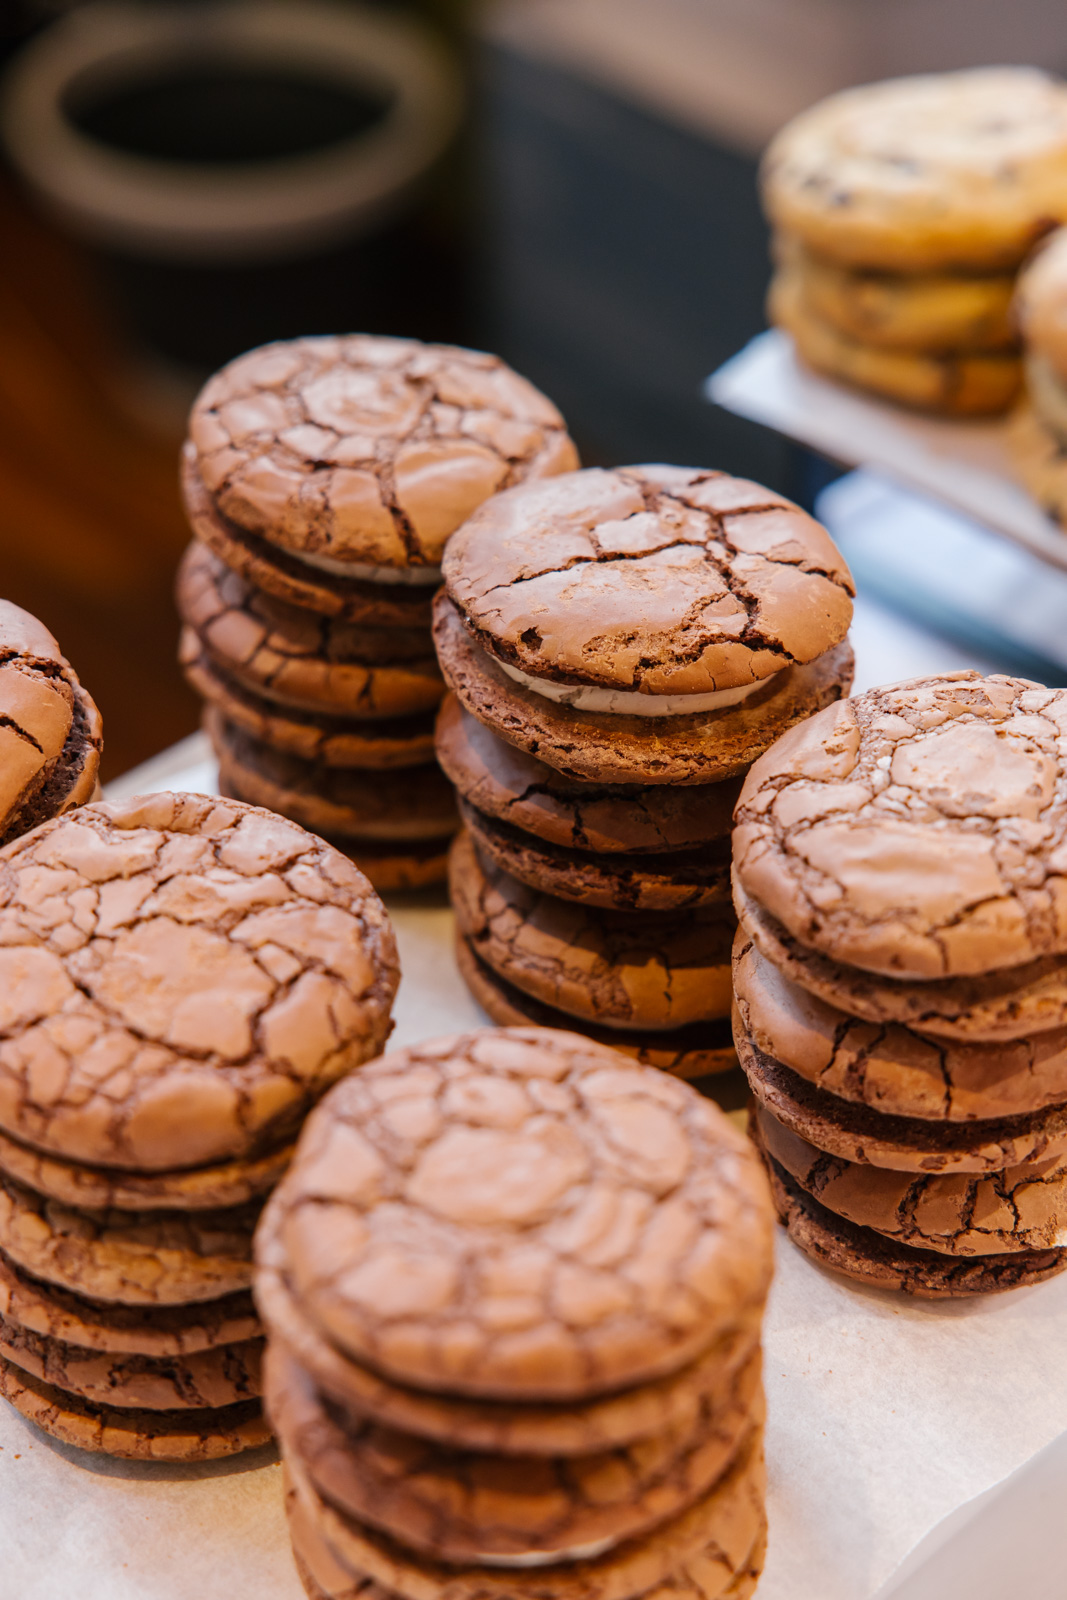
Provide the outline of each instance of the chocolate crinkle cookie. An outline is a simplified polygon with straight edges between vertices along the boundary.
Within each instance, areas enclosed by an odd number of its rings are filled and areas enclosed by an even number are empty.
[[[780,741],[751,769],[738,802],[734,840],[735,903],[741,921],[734,952],[736,1045],[757,1102],[754,1129],[770,1171],[779,1212],[794,1240],[814,1258],[866,1283],[935,1298],[997,1291],[1040,1281],[1067,1266],[1064,1159],[1067,1148],[1067,937],[1063,932],[1067,889],[1067,694],[1018,679],[963,672],[876,689],[824,712]]]
[[[0,855],[0,969],[7,1008],[0,1051],[0,1125],[17,1139],[85,1162],[152,1170],[203,1164],[257,1152],[283,1138],[327,1085],[380,1050],[390,1028],[389,1011],[398,976],[393,935],[381,902],[354,865],[316,837],[266,811],[202,796],[162,794],[115,804],[100,803],[41,828]]]
[[[158,794],[117,804],[93,804],[46,824],[0,853],[0,1393],[45,1431],[69,1443],[132,1459],[200,1460],[251,1448],[270,1437],[260,1404],[261,1331],[250,1298],[253,1234],[265,1197],[287,1165],[300,1120],[329,1085],[382,1049],[398,978],[394,938],[383,907],[363,874],[325,842],[267,811],[200,795]]]
[[[208,706],[206,726],[219,762],[222,791],[334,836],[382,891],[419,889],[444,881],[448,838],[458,826],[447,785],[433,767],[433,715],[444,691],[430,632],[431,601],[446,541],[472,512],[499,490],[572,470],[579,461],[560,414],[547,398],[493,354],[399,338],[348,334],[277,342],[240,356],[211,378],[192,408],[182,466],[183,496],[194,539],[178,573],[177,600],[184,625],[179,656],[187,681]],[[438,846],[428,847],[422,793],[436,794]],[[381,839],[381,811],[388,812],[389,846]]]
[[[102,747],[102,726],[99,712],[47,629],[33,616],[7,601],[0,601],[0,846],[44,821],[90,800],[96,788]]]
[[[352,335],[301,339],[264,346],[232,362],[208,382],[191,411],[187,459],[223,517],[237,528],[291,552],[309,565],[366,578],[368,569],[438,566],[445,540],[484,499],[518,481],[573,469],[578,459],[556,407],[493,354],[380,336]]]
[[[470,519],[448,549],[444,569],[447,591],[472,639],[497,659],[517,682],[535,685],[550,701],[578,710],[657,715],[705,710],[704,697],[738,705],[760,683],[785,668],[809,662],[843,640],[851,617],[852,584],[848,571],[824,529],[790,502],[758,485],[717,473],[666,467],[636,467],[607,471],[593,468],[495,499]]]
[[[270,1334],[265,1394],[288,1474],[290,1533],[308,1595],[346,1596],[366,1584],[415,1600],[439,1586],[458,1596],[560,1597],[593,1592],[618,1596],[747,1593],[761,1565],[764,1527],[759,1323],[770,1277],[771,1209],[757,1157],[717,1109],[687,1086],[570,1032],[527,1027],[483,1030],[393,1053],[337,1086],[309,1122],[291,1169],[269,1204],[257,1236],[257,1298]]]
[[[825,529],[798,507],[761,485],[716,471],[654,465],[578,471],[500,493],[467,520],[449,543],[434,609],[434,638],[449,694],[438,713],[438,760],[459,791],[463,830],[453,847],[450,879],[463,977],[492,1020],[576,1026],[596,1038],[613,1029],[618,1046],[642,1060],[695,1079],[737,1067],[725,1035],[729,1003],[728,949],[736,923],[728,902],[730,818],[749,765],[790,728],[849,692],[853,580]]]

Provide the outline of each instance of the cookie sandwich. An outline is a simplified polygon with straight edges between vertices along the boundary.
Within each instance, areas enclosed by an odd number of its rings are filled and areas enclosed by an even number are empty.
[[[0,847],[42,822],[88,802],[96,794],[103,742],[101,715],[49,631],[35,617],[8,601],[0,600]]]
[[[452,539],[444,561],[445,586],[435,601],[434,639],[449,695],[438,717],[437,756],[457,792],[464,828],[453,848],[451,878],[461,971],[476,998],[494,1022],[574,1028],[663,1069],[696,1078],[735,1064],[728,1026],[731,946],[736,921],[729,900],[729,828],[741,779],[752,761],[786,730],[849,691],[852,579],[824,529],[794,505],[761,486],[720,473],[648,465],[611,471],[589,469],[500,494],[474,514]]]
[[[193,406],[182,464],[183,496],[195,539],[183,561],[177,585],[183,670],[208,709],[206,725],[219,759],[221,787],[239,799],[269,807],[325,835],[354,857],[380,889],[412,888],[441,880],[457,819],[449,788],[433,762],[433,716],[444,691],[429,633],[430,603],[445,542],[464,518],[498,489],[576,467],[577,457],[559,414],[548,400],[495,356],[403,339],[355,335],[278,342],[240,357],[212,378]]]
[[[684,1589],[713,1600],[751,1595],[762,1565],[765,1532],[760,1322],[771,1273],[773,1214],[757,1156],[717,1108],[688,1087],[572,1033],[523,1027],[483,1030],[392,1053],[336,1087],[309,1120],[290,1171],[266,1208],[256,1239],[256,1294],[269,1335],[265,1399],[282,1448],[290,1529],[298,1568],[311,1600],[341,1600],[372,1582],[388,1594],[418,1600],[429,1592],[533,1599],[593,1592],[627,1598]]]
[[[765,211],[775,232],[776,269],[769,296],[769,318],[791,335],[800,358],[814,370],[909,407],[949,416],[991,415],[1007,410],[1019,393],[1023,375],[1011,306],[1016,274],[1038,238],[1067,217],[1067,86],[1034,68],[998,67],[912,77],[846,90],[801,113],[776,136],[763,159],[761,185]]]
[[[350,860],[288,821],[240,803],[194,795],[160,794],[116,804],[95,803],[44,825],[0,851],[0,1395],[47,1432],[69,1444],[137,1460],[198,1460],[230,1455],[269,1438],[260,1402],[262,1331],[251,1299],[253,1233],[265,1196],[283,1173],[305,1114],[333,1082],[382,1050],[399,975],[393,936],[382,902]]]
[[[826,710],[782,739],[750,771],[738,804],[734,843],[735,894],[740,923],[734,957],[736,1047],[756,1100],[753,1130],[767,1163],[780,1216],[794,1242],[816,1260],[858,1281],[931,1298],[971,1295],[1037,1283],[1067,1267],[1067,804],[1067,693],[1009,677],[963,672],[876,689]]]

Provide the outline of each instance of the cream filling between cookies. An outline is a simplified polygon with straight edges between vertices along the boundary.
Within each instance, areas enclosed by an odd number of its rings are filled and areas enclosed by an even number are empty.
[[[612,714],[657,717],[692,714],[737,705],[770,683],[777,673],[749,684],[699,694],[659,695],[591,686],[559,684],[535,677],[494,656],[504,672],[522,686],[552,701],[574,709]]]
[[[437,566],[421,566],[401,567],[374,565],[340,560],[306,552],[289,551],[299,560],[315,568],[337,575],[357,580],[387,585],[438,586],[442,580],[441,568]]]
[[[473,1559],[480,1565],[502,1568],[532,1568],[550,1565],[565,1561],[579,1561],[595,1559],[622,1542],[621,1538],[608,1537],[594,1542],[552,1551],[523,1552],[512,1555],[489,1554],[479,1552]]]

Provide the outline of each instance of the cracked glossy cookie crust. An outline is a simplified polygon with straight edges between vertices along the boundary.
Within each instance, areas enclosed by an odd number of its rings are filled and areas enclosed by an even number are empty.
[[[264,1402],[284,1452],[298,1457],[316,1491],[348,1516],[392,1535],[417,1551],[452,1563],[537,1555],[547,1561],[560,1552],[615,1544],[644,1533],[693,1504],[723,1475],[753,1425],[764,1420],[759,1351],[754,1351],[721,1394],[708,1395],[685,1421],[629,1446],[578,1457],[502,1456],[459,1450],[351,1416],[323,1398],[297,1362],[276,1343],[266,1358]]]
[[[467,708],[504,738],[573,777],[606,783],[705,782],[734,775],[799,715],[797,700],[807,700],[806,715],[845,660],[829,667],[825,657],[843,643],[851,617],[852,578],[824,529],[797,507],[761,486],[720,473],[668,467],[636,467],[609,471],[590,469],[500,494],[469,518],[450,543],[442,566],[447,590],[435,603],[435,640],[446,679]]]
[[[332,1081],[379,1051],[391,1027],[389,1013],[398,978],[395,944],[384,908],[362,873],[321,840],[277,816],[233,801],[168,793],[85,807],[38,829],[0,854],[0,994],[0,1125],[11,1138],[69,1161],[145,1174],[259,1157],[285,1142],[310,1105]]]
[[[267,700],[221,673],[188,628],[182,632],[179,660],[188,682],[201,699],[225,721],[257,743],[266,744],[281,754],[322,767],[384,770],[425,765],[434,759],[434,714],[432,710],[393,718],[361,718],[303,711]]]
[[[343,1568],[366,1577],[407,1600],[429,1600],[444,1589],[458,1600],[570,1600],[573,1596],[593,1593],[605,1600],[625,1600],[652,1590],[691,1563],[703,1569],[708,1594],[720,1595],[746,1560],[762,1529],[765,1473],[761,1429],[753,1428],[724,1476],[691,1507],[650,1532],[627,1540],[600,1554],[566,1553],[556,1562],[532,1565],[447,1564],[414,1552],[389,1535],[369,1529],[336,1508],[316,1492],[300,1459],[290,1452],[285,1457],[288,1473],[313,1525]]]
[[[188,442],[183,448],[180,471],[183,505],[194,536],[251,585],[281,601],[325,616],[371,627],[420,628],[430,623],[432,587],[395,581],[383,582],[318,569],[282,547],[224,517],[214,503],[197,470],[195,451]]]
[[[878,1026],[898,1024],[938,1039],[966,1043],[1005,1042],[1067,1027],[1067,977],[1061,956],[1048,956],[1031,963],[978,975],[919,981],[880,976],[833,960],[799,942],[746,892],[734,872],[734,901],[742,929],[770,964],[796,984],[831,1007]]]
[[[286,754],[249,737],[210,709],[204,723],[219,759],[221,782],[249,802],[269,808],[319,834],[397,844],[448,839],[458,824],[452,788],[436,764],[383,771],[323,767]]]
[[[290,606],[254,590],[201,545],[194,543],[184,557],[178,583],[179,608],[187,625],[182,631],[179,659],[191,687],[247,732],[293,754],[330,765],[383,767],[416,764],[433,758],[433,714],[444,690],[428,630],[360,628]]]
[[[0,1249],[18,1266],[39,1279],[105,1303],[152,1306],[182,1304],[214,1299],[251,1287],[252,1236],[261,1209],[258,1201],[226,1211],[165,1212],[90,1211],[69,1207],[43,1197],[5,1177],[0,1177]]]
[[[485,814],[461,799],[457,800],[461,820],[480,855],[527,886],[569,901],[608,909],[653,912],[730,903],[730,854],[727,842],[712,847],[659,854],[610,856],[552,845]]]
[[[731,832],[733,808],[741,788],[740,779],[684,787],[656,784],[615,785],[574,779],[500,737],[465,709],[455,694],[447,695],[438,713],[435,738],[438,761],[462,798],[484,815],[558,847],[610,855],[674,852],[726,840]]]
[[[749,773],[737,806],[733,868],[742,889],[803,945],[829,958],[887,978],[929,980],[981,974],[1067,953],[1067,693],[1015,678],[959,672],[869,691],[821,713],[780,741]]]
[[[1011,1118],[953,1123],[893,1115],[842,1099],[817,1087],[760,1049],[746,1033],[736,1010],[734,1032],[737,1054],[754,1096],[786,1127],[823,1150],[851,1161],[916,1173],[961,1172],[994,1172],[1027,1160],[1060,1159],[1067,1153],[1067,1104]]]
[[[981,1257],[957,1258],[930,1250],[908,1247],[835,1215],[806,1193],[772,1157],[766,1161],[779,1217],[793,1242],[817,1263],[871,1287],[894,1290],[929,1299],[956,1298],[1007,1291],[1044,1282],[1067,1268],[1067,1249],[1048,1249]]]
[[[398,1051],[347,1077],[308,1119],[298,1159],[269,1201],[256,1237],[257,1264],[281,1277],[303,1316],[342,1352],[395,1382],[488,1399],[580,1400],[680,1370],[736,1323],[740,1308],[763,1300],[770,1279],[772,1226],[764,1179],[754,1152],[718,1109],[677,1079],[637,1066],[579,1036],[538,1029],[483,1030]]]
[[[707,711],[650,717],[580,709],[555,702],[507,676],[501,663],[470,637],[457,606],[441,591],[434,602],[434,640],[445,681],[468,711],[502,739],[575,781],[601,786],[714,785],[742,776],[757,757],[790,728],[849,693],[855,663],[851,646],[845,641],[805,665],[785,667],[757,685],[750,697],[738,705]]]
[[[429,627],[380,627],[360,626],[291,605],[251,586],[196,540],[187,549],[179,569],[175,595],[183,622],[199,636],[206,651],[226,674],[276,703],[311,711],[376,718],[435,708],[441,694]]]
[[[878,1024],[853,1018],[810,994],[774,967],[743,931],[734,947],[734,993],[745,1031],[762,1052],[773,1057],[822,1090],[879,1112],[954,1124],[1018,1116],[1067,1102],[1067,1028],[1013,1040],[985,1044],[932,1037],[895,1023]]]
[[[215,1409],[147,1410],[97,1404],[67,1392],[22,1370],[0,1355],[0,1395],[45,1433],[67,1444],[129,1460],[184,1462],[212,1460],[227,1457],[268,1443],[272,1435],[258,1398]]]
[[[102,724],[96,706],[61,653],[56,640],[36,618],[10,602],[0,600],[0,846],[41,823],[91,799],[96,788],[102,747]]]
[[[735,1321],[692,1362],[665,1377],[586,1398],[555,1401],[494,1400],[411,1387],[388,1379],[344,1354],[308,1320],[289,1291],[280,1272],[261,1262],[257,1272],[256,1296],[272,1336],[312,1378],[317,1388],[345,1415],[374,1422],[447,1446],[508,1456],[541,1457],[579,1457],[627,1446],[668,1429],[686,1426],[707,1399],[730,1387],[739,1368],[751,1358],[759,1343],[761,1301],[737,1309]]]
[[[82,1350],[119,1355],[141,1355],[157,1359],[191,1356],[205,1350],[244,1343],[258,1336],[261,1330],[249,1291],[245,1290],[214,1300],[174,1306],[130,1306],[93,1300],[30,1275],[0,1251],[0,1315],[22,1329]]]
[[[497,357],[465,349],[369,335],[306,338],[266,345],[236,359],[211,378],[192,407],[187,448],[193,466],[223,517],[320,568],[378,569],[435,568],[447,537],[489,496],[514,484],[577,467],[577,456],[556,407]]]
[[[1062,1155],[1027,1161],[991,1173],[906,1174],[847,1160],[823,1151],[784,1127],[763,1107],[757,1106],[753,1113],[761,1146],[793,1180],[827,1210],[861,1227],[872,1229],[897,1243],[959,1257],[986,1256],[1067,1246],[1067,1157]]]
[[[155,1357],[88,1350],[23,1328],[0,1316],[0,1356],[24,1372],[64,1392],[99,1405],[155,1411],[214,1409],[260,1398],[263,1340],[260,1336],[240,1344],[211,1348],[184,1356]]]
[[[133,1211],[160,1210],[194,1211],[228,1209],[264,1195],[273,1187],[289,1164],[294,1146],[289,1141],[257,1157],[170,1172],[142,1172],[81,1164],[29,1147],[0,1133],[0,1173],[46,1197],[80,1209]]]
[[[331,1548],[315,1526],[306,1505],[301,1501],[283,1464],[286,1515],[293,1546],[294,1562],[309,1600],[398,1600],[393,1591],[384,1589],[362,1574],[354,1575],[339,1563]],[[644,1593],[640,1600],[751,1600],[762,1572],[766,1550],[766,1528],[765,1521],[747,1557],[723,1589],[718,1562],[704,1563],[699,1557]]]
[[[689,1081],[728,1071],[738,1066],[729,1024],[725,1018],[668,1030],[648,1030],[598,1027],[542,1002],[519,989],[491,969],[475,951],[470,940],[458,934],[454,945],[458,969],[473,997],[492,1022],[502,1026],[534,1026],[576,1031],[641,1063]]]
[[[730,1015],[731,997],[730,953],[736,924],[729,908],[713,906],[660,913],[605,910],[555,898],[518,881],[480,855],[469,835],[461,833],[451,849],[449,885],[458,933],[492,971],[540,1002],[600,1027],[668,1031]]]
[[[747,689],[787,666],[810,662],[844,639],[851,617],[852,578],[824,528],[789,501],[754,483],[719,473],[667,467],[635,467],[610,471],[590,469],[500,495],[471,516],[450,544],[442,567],[448,592],[473,640],[498,660],[554,687],[640,695],[653,700]]]

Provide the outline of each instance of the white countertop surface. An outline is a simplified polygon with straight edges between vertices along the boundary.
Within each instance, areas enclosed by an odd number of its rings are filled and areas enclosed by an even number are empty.
[[[1067,1476],[1067,1449],[1053,1442],[1067,1427],[1067,1279],[1004,1297],[931,1306],[857,1288],[813,1266],[783,1239],[765,1330],[771,1542],[758,1600],[918,1600],[1002,1600],[1022,1591],[1002,1587],[1005,1552],[1012,1551],[1012,1575],[1025,1571],[1003,1526],[1052,1502]],[[279,1470],[269,1450],[208,1467],[168,1468],[93,1458],[49,1441],[5,1406],[0,1408],[0,1600],[247,1600],[301,1600],[280,1505]],[[396,1044],[481,1024],[484,1020],[459,979],[451,954],[451,914],[440,895],[391,899],[404,973],[396,1009]],[[855,624],[859,686],[961,666],[984,665],[870,602],[860,601]],[[215,768],[199,735],[110,787],[113,796],[154,787],[212,789]],[[1063,1521],[1045,1515],[1027,1545],[1029,1589],[1058,1595],[1039,1536]],[[937,1550],[977,1496],[992,1492],[976,1519],[988,1549],[966,1531]],[[891,1585],[917,1549],[932,1559],[899,1589]],[[995,1487],[1020,1468],[1023,1476],[998,1496]]]

